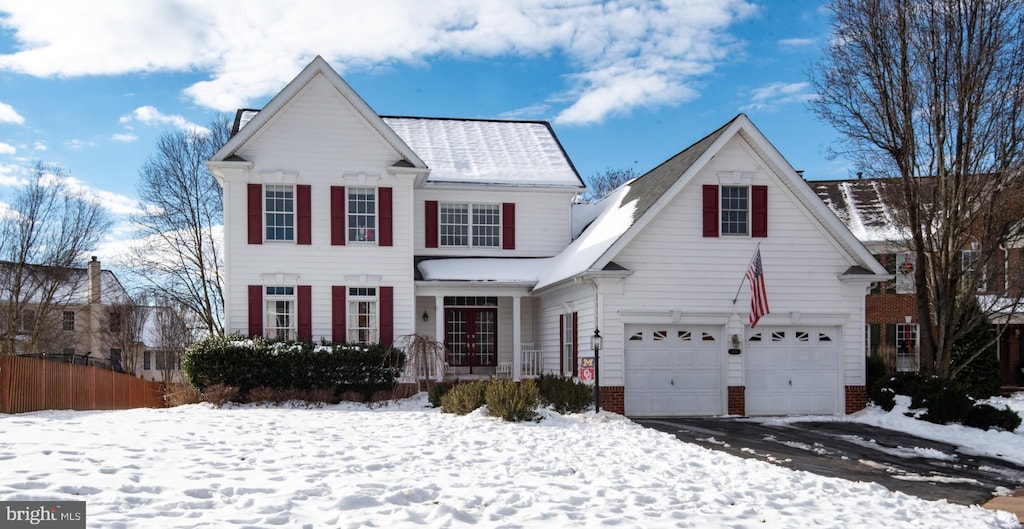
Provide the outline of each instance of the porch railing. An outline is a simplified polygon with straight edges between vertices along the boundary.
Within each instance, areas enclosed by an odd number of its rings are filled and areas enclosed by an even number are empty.
[[[521,367],[520,378],[535,378],[541,375],[543,371],[543,358],[542,351],[532,343],[521,343]],[[513,362],[512,361],[499,362],[496,374],[500,377],[507,377],[512,378]]]

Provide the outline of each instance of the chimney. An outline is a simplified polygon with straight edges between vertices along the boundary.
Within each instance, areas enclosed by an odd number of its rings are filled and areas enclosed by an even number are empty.
[[[88,264],[88,295],[87,302],[90,304],[101,302],[101,266],[96,256],[92,256],[90,261]]]

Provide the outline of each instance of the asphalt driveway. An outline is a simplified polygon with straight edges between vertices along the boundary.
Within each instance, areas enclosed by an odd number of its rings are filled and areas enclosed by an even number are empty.
[[[1024,468],[999,459],[963,453],[955,446],[873,426],[842,422],[799,422],[787,424],[766,424],[753,419],[719,418],[646,418],[633,420],[645,426],[672,434],[681,440],[742,457],[760,459],[795,470],[802,470],[821,475],[878,483],[890,489],[931,500],[944,499],[957,504],[982,504],[991,499],[997,488],[1016,489],[1024,483]]]

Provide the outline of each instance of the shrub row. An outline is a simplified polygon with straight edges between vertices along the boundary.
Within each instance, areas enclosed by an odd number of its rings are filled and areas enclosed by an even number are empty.
[[[878,380],[869,390],[869,396],[873,402],[887,411],[891,411],[895,405],[895,395],[906,395],[911,397],[911,409],[922,409],[927,410],[918,418],[938,424],[960,423],[964,425],[984,429],[997,428],[1012,432],[1020,426],[1021,420],[1018,414],[1009,408],[999,409],[987,404],[976,404],[963,386],[956,381],[933,376],[927,376],[916,373],[900,373],[894,376]]]
[[[336,396],[346,392],[358,392],[368,401],[375,392],[392,389],[406,362],[403,351],[379,344],[367,345],[345,344],[337,345],[302,342],[273,342],[258,337],[250,339],[234,336],[209,338],[193,345],[186,352],[182,361],[182,367],[187,382],[204,393],[209,387],[217,385],[237,388],[241,395],[247,395],[255,388],[268,388],[302,390],[329,390]]]
[[[441,407],[443,412],[465,415],[486,404],[489,414],[510,421],[525,421],[535,419],[538,406],[548,406],[558,413],[578,413],[585,410],[593,404],[593,388],[571,378],[548,375],[543,375],[535,383],[532,379],[519,383],[506,380],[493,379],[459,383],[459,382],[438,384],[428,389],[428,398],[432,406]]]

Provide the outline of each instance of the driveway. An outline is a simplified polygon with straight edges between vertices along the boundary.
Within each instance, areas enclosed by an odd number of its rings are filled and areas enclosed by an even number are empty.
[[[742,457],[760,459],[788,468],[857,481],[875,482],[893,490],[931,500],[944,499],[957,504],[982,504],[991,499],[997,488],[1016,489],[1024,482],[1024,468],[995,458],[962,453],[954,445],[920,438],[903,433],[862,424],[841,422],[800,422],[785,424],[765,424],[757,420],[729,418],[646,418],[633,420],[642,425],[672,434],[681,440]]]

